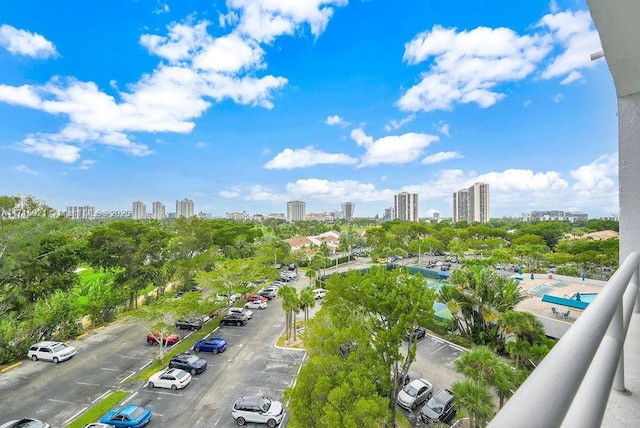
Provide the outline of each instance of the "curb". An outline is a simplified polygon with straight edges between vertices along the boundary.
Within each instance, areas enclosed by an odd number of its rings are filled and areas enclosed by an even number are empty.
[[[0,373],[4,373],[12,369],[21,365],[22,364],[21,360],[20,362],[15,363],[2,369],[0,369]]]

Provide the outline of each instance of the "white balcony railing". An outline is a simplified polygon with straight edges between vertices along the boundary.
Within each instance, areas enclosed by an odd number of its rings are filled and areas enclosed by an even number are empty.
[[[529,428],[547,428],[551,427],[576,428],[600,427],[611,390],[625,392],[623,347],[632,314],[638,298],[638,286],[640,253],[634,251],[624,261],[595,299],[580,316],[490,423],[491,428],[525,426]]]

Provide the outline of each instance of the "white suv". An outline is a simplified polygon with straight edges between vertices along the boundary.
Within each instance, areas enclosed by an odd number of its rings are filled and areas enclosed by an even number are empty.
[[[230,307],[228,311],[230,313],[237,313],[246,315],[247,319],[251,319],[253,314],[254,313],[250,310],[245,308],[237,307]]]
[[[242,426],[248,422],[261,423],[266,423],[268,427],[273,428],[280,424],[284,417],[284,409],[282,404],[278,401],[273,401],[265,397],[259,396],[247,396],[237,400],[234,404],[232,411],[232,415],[238,425]]]
[[[60,342],[50,341],[42,341],[31,346],[27,354],[28,357],[35,361],[40,359],[50,361],[52,361],[57,364],[58,362],[67,360],[76,355],[76,348]]]

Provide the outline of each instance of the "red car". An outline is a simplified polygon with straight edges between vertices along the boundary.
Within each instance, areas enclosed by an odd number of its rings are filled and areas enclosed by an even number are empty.
[[[171,346],[178,342],[180,339],[178,335],[176,334],[171,334],[163,338],[163,343],[166,345]],[[147,343],[150,344],[159,344],[158,339],[160,335],[159,333],[154,331],[155,332],[150,332],[147,336]]]
[[[259,301],[267,302],[268,300],[267,298],[256,294],[246,297],[248,302]]]

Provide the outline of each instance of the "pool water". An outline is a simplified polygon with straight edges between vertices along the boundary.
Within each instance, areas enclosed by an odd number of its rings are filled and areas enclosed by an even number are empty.
[[[580,301],[588,303],[592,303],[595,298],[597,297],[598,293],[579,293],[580,297]],[[577,300],[576,292],[571,298],[573,300]]]

